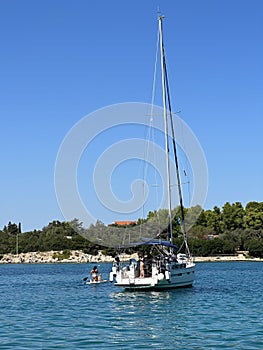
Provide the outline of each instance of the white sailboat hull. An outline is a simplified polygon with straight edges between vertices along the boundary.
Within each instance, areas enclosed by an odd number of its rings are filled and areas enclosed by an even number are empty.
[[[115,277],[115,286],[122,287],[127,290],[140,290],[144,289],[159,290],[187,287],[192,287],[194,280],[195,268],[195,264],[191,262],[184,264],[171,264],[166,271],[162,272],[158,272],[158,270],[153,267],[151,276],[143,277],[135,277],[136,273],[131,265],[127,270],[127,266],[116,272]]]

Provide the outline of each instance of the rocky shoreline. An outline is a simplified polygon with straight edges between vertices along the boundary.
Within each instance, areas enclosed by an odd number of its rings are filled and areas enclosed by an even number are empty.
[[[1,260],[0,259],[0,264],[10,264],[22,263],[27,264],[34,263],[32,264],[43,263],[89,263],[108,262],[112,262],[115,260],[110,256],[105,255],[100,252],[96,255],[85,254],[82,250],[74,250],[70,252],[69,257],[64,257],[63,251],[34,252],[23,253],[17,254],[19,255],[13,254],[4,254]],[[132,258],[138,258],[137,254],[130,255],[122,254],[120,258],[121,261],[126,261]]]
[[[93,255],[87,254],[80,250],[70,251],[69,255],[66,259],[63,255],[63,251],[36,252],[21,253],[17,255],[15,254],[4,254],[1,260],[0,259],[0,264],[16,264],[21,263],[25,264],[52,263],[100,263],[107,262],[111,263],[115,260],[110,256],[105,255],[100,252],[95,256]],[[204,257],[194,257],[195,262],[211,262],[234,261],[263,261],[263,259],[257,258],[250,258],[246,252],[240,252],[234,256],[226,256]],[[132,258],[138,259],[138,254],[136,253],[131,255],[123,254],[119,257],[121,261],[127,261]]]

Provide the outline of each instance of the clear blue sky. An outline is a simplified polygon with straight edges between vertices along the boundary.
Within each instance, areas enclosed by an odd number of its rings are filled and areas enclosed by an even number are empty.
[[[56,198],[54,187],[54,167],[58,149],[65,135],[78,120],[99,108],[122,102],[150,102],[157,29],[156,17],[158,5],[165,16],[165,39],[174,109],[182,111],[181,116],[192,129],[203,148],[207,159],[209,175],[209,188],[205,209],[221,206],[227,201],[232,202],[241,201],[245,206],[248,201],[263,201],[263,164],[262,160],[263,102],[263,2],[259,0],[234,0],[136,1],[30,0],[1,0],[0,5],[0,26],[1,46],[0,65],[1,171],[0,194],[0,229],[9,222],[21,222],[23,230],[39,229],[56,219],[63,220]]]

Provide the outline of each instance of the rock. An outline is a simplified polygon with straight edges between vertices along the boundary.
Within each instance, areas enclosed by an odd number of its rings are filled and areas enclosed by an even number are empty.
[[[53,259],[53,255],[56,253],[62,253],[63,251],[36,252],[26,253],[20,253],[19,255],[11,254],[4,254],[2,260],[1,258],[0,263],[5,264],[13,263],[14,264],[23,263],[27,264],[34,263],[97,263],[112,262],[115,260],[110,256],[103,255],[101,251],[98,252],[98,255],[94,256],[89,254],[84,253],[81,249],[77,251],[71,251],[71,255],[68,259],[60,260],[57,258]],[[249,259],[247,253],[248,252],[237,252],[240,253],[236,256],[229,256],[205,257],[196,257],[195,262],[216,261],[262,261],[263,259]],[[133,258],[138,260],[138,255],[139,254],[135,253],[131,255],[125,254],[121,254],[119,259],[123,262]]]

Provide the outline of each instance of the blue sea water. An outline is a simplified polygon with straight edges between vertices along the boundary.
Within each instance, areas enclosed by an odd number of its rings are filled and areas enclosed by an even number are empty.
[[[263,311],[262,304],[263,264],[259,262],[234,262],[220,263],[197,263],[195,284],[192,288],[155,292],[124,292],[109,283],[97,285],[84,285],[82,279],[91,269],[92,265],[88,264],[7,265],[0,265],[0,349],[35,349],[178,349],[245,349],[250,350],[263,348]],[[99,268],[104,278],[108,278],[111,264],[100,264]]]

